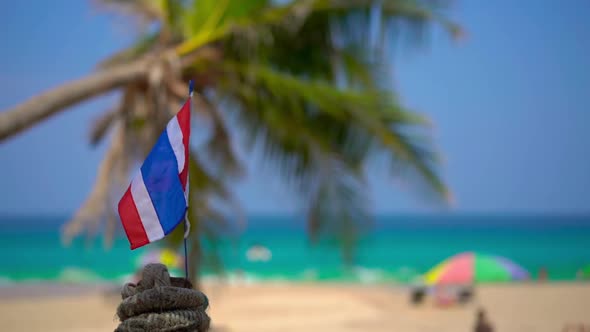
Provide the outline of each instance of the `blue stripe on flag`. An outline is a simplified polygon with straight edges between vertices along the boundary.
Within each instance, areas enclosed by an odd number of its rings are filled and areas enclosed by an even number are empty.
[[[187,205],[181,183],[179,179],[177,161],[166,131],[164,131],[156,143],[154,147],[142,165],[141,170],[144,182],[165,234],[168,234],[183,220]]]

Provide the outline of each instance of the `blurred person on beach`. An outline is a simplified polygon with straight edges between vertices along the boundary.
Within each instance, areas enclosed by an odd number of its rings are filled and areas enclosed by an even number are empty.
[[[416,285],[411,288],[411,292],[410,301],[413,305],[419,305],[423,303],[424,301],[425,296],[426,298],[427,289],[425,286],[421,285]]]
[[[543,282],[548,280],[548,278],[549,278],[547,269],[545,267],[541,267],[539,270],[538,275],[538,281],[543,281]]]
[[[436,287],[434,291],[434,301],[436,306],[442,308],[451,307],[457,303],[457,292],[453,287],[440,285],[441,286]]]
[[[460,304],[466,304],[470,302],[474,296],[474,291],[473,286],[469,285],[465,286],[463,286],[458,288],[457,293],[457,302]]]
[[[479,309],[477,313],[476,322],[474,326],[474,332],[494,332],[493,326],[491,324],[488,320],[484,309]]]

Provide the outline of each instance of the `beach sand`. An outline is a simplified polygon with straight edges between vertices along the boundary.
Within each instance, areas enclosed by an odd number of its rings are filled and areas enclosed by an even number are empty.
[[[546,331],[551,332],[561,331],[566,324],[571,323],[590,325],[590,284],[558,283],[484,286],[477,288],[475,302],[466,306],[441,309],[427,303],[419,307],[409,305],[407,291],[399,287],[326,284],[300,284],[230,285],[224,286],[208,284],[205,290],[210,299],[211,306],[209,310],[214,331],[354,331],[445,332],[471,331],[474,320],[474,314],[478,306],[484,306],[497,331],[506,332]],[[113,331],[117,324],[115,309],[120,299],[115,295],[106,295],[104,287],[92,288],[49,285],[0,287],[0,330],[15,332]]]

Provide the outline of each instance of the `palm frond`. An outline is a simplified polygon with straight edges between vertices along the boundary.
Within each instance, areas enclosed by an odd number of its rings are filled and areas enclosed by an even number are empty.
[[[94,235],[98,229],[98,225],[104,219],[108,209],[110,208],[108,204],[111,187],[116,178],[111,175],[117,173],[117,168],[123,165],[125,157],[124,149],[125,141],[125,131],[123,126],[119,123],[110,147],[99,167],[97,178],[94,187],[86,200],[76,213],[73,218],[66,223],[62,230],[62,240],[66,245],[71,243],[72,239],[85,232],[90,236]]]
[[[209,108],[213,123],[213,133],[206,143],[205,150],[205,156],[213,165],[220,177],[221,176],[227,176],[236,179],[242,176],[245,172],[236,154],[231,136],[219,110],[215,107]]]
[[[107,111],[95,120],[94,124],[92,126],[90,134],[90,144],[95,147],[105,136],[109,129],[115,121],[119,114],[117,109]]]
[[[291,135],[292,140],[302,140],[304,132],[321,147],[329,150],[342,143],[342,134],[349,121],[359,125],[373,137],[377,138],[385,149],[396,155],[398,160],[405,162],[418,170],[438,190],[443,190],[440,186],[440,181],[436,181],[431,162],[436,162],[436,157],[433,152],[413,145],[411,137],[400,132],[409,127],[428,123],[425,119],[405,111],[388,94],[377,91],[359,91],[338,89],[326,82],[300,79],[295,76],[274,71],[266,67],[230,64],[231,71],[241,73],[241,83],[232,89],[240,96],[241,102],[254,104],[247,109],[251,112],[263,113],[256,120],[269,125],[280,124],[283,135]],[[324,135],[330,127],[325,126],[335,126],[330,138],[320,140],[317,133],[324,130]],[[303,128],[310,128],[308,133]]]
[[[357,234],[370,220],[362,202],[353,192],[365,192],[363,177],[363,167],[374,155],[385,153],[391,161],[392,169],[407,168],[418,174],[423,182],[440,194],[445,195],[447,190],[436,172],[437,160],[427,135],[421,133],[427,132],[429,122],[424,118],[405,110],[397,104],[392,95],[380,90],[338,88],[326,80],[300,77],[290,73],[281,72],[259,64],[242,64],[226,61],[224,78],[220,86],[236,103],[239,109],[237,113],[240,126],[246,130],[251,142],[259,142],[266,158],[286,181],[304,197],[313,197],[308,208],[308,225],[312,236],[326,228],[334,234],[340,234],[345,255],[348,259],[351,255],[348,245],[355,242],[351,234]],[[337,219],[343,228],[337,232],[326,225],[332,224]]]

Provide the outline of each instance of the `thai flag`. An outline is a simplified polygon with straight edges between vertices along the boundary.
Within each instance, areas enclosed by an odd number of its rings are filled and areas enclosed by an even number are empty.
[[[132,250],[163,238],[185,219],[188,203],[188,177],[190,125],[190,97],[178,113],[167,125],[166,129],[161,135],[123,196],[118,205],[118,211]]]

